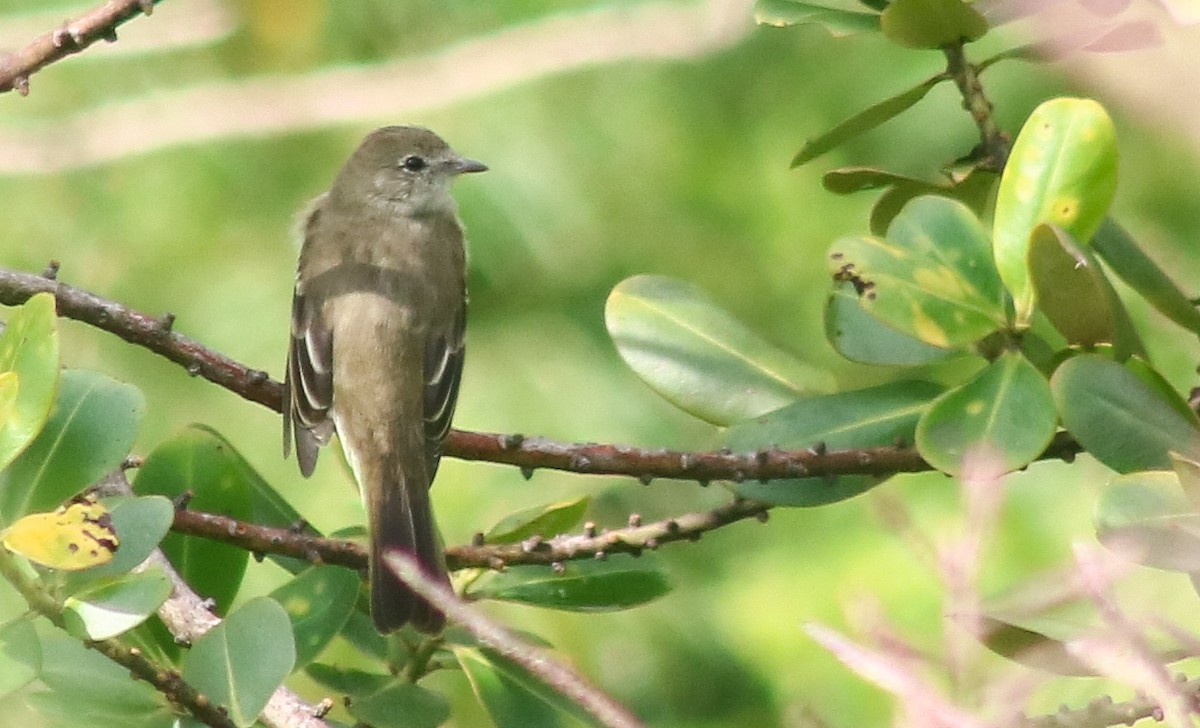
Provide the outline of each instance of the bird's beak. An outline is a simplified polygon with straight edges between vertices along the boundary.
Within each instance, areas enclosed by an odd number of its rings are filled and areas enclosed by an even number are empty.
[[[488,171],[488,166],[481,162],[463,157],[457,157],[452,164],[452,170],[454,174],[473,173]]]

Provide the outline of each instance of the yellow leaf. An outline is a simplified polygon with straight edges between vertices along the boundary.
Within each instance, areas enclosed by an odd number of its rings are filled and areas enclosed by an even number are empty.
[[[110,512],[91,495],[80,495],[51,513],[31,514],[16,521],[0,535],[5,547],[36,563],[50,568],[67,571],[81,570],[104,564],[111,560],[118,546],[118,538],[112,526]]]

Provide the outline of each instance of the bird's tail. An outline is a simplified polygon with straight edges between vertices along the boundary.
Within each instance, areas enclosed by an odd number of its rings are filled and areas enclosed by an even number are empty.
[[[385,633],[398,629],[410,621],[421,632],[432,633],[440,631],[445,623],[444,615],[402,583],[381,559],[385,552],[400,551],[414,557],[426,574],[450,585],[441,547],[433,520],[427,482],[405,474],[397,463],[390,463],[367,497],[371,547],[370,565],[371,611],[374,623],[379,631]]]

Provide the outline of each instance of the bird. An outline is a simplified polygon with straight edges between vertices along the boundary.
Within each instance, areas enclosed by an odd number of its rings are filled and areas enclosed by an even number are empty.
[[[464,231],[450,187],[459,175],[487,171],[485,164],[459,155],[436,133],[419,126],[387,126],[369,133],[344,164],[327,191],[312,201],[303,217],[302,238],[293,297],[283,403],[283,447],[285,459],[294,445],[300,471],[306,478],[314,471],[319,450],[336,433],[363,500],[368,520],[370,605],[374,626],[384,634],[410,623],[421,632],[435,633],[443,629],[446,617],[402,583],[384,564],[383,555],[391,549],[409,553],[427,574],[447,585],[449,580],[429,495],[455,410],[463,368],[467,302]]]

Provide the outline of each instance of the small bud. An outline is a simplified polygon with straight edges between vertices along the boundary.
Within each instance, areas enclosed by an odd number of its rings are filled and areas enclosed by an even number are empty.
[[[528,481],[532,479],[534,472],[534,468],[530,466],[523,466],[519,469],[524,479]]]
[[[644,486],[648,486],[652,483],[653,479],[652,475],[646,474],[642,474],[638,476],[639,482]]]
[[[500,436],[500,447],[507,451],[518,450],[523,444],[525,439],[524,435],[517,433]]]
[[[629,527],[640,527],[642,523],[642,519],[639,513],[631,513],[628,519],[628,523]]]

